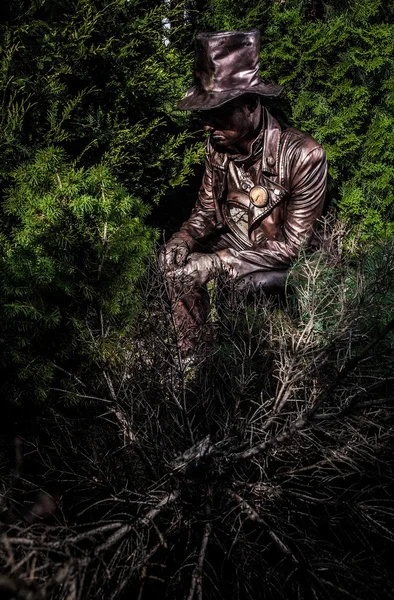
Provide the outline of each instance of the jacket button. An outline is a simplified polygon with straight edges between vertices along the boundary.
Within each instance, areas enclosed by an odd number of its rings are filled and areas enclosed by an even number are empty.
[[[271,157],[273,156],[268,156],[270,157],[267,157],[267,164],[272,167],[273,166],[275,165],[275,158]]]

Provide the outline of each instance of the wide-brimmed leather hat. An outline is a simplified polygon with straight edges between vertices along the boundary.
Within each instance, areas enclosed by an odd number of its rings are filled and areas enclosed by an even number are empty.
[[[273,97],[279,96],[282,90],[282,86],[275,84],[266,84],[261,82],[259,72],[260,32],[256,29],[251,31],[229,31],[213,33],[201,33],[197,35],[195,47],[195,80],[196,86],[187,91],[184,98],[177,105],[178,110],[209,110],[220,106],[244,94],[250,93]]]

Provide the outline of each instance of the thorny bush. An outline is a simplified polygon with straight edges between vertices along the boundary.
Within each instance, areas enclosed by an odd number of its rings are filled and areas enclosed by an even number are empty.
[[[13,598],[63,600],[133,598],[210,599],[271,599],[394,598],[394,580],[390,564],[393,549],[393,345],[394,245],[386,243],[359,253],[345,246],[343,225],[323,224],[321,251],[300,257],[289,278],[284,302],[278,303],[263,298],[247,301],[227,285],[213,293],[214,318],[201,337],[198,364],[186,366],[179,357],[167,289],[154,267],[142,285],[146,300],[128,346],[122,351],[118,369],[101,364],[102,378],[93,386],[75,380],[75,391],[85,402],[71,413],[52,407],[40,420],[38,437],[16,438],[16,464],[11,483],[4,474],[2,481],[1,587]]]

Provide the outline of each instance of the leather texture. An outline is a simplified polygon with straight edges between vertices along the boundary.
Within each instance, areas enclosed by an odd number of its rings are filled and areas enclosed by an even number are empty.
[[[326,194],[327,166],[325,151],[312,137],[294,128],[282,130],[279,124],[264,107],[261,131],[252,144],[250,155],[246,157],[217,152],[208,138],[206,145],[206,166],[197,201],[190,217],[173,237],[185,239],[192,253],[206,239],[212,236],[217,237],[221,230],[230,230],[234,239],[240,242],[216,251],[225,269],[234,279],[259,271],[288,269],[297,257],[301,248],[310,246],[313,235],[313,228],[323,209]],[[231,219],[231,209],[235,205],[246,212],[243,237],[239,232]],[[251,201],[250,193],[254,186],[264,187],[268,195],[268,202],[263,206],[257,206]]]
[[[275,84],[266,84],[261,82],[259,74],[260,62],[260,32],[256,29],[247,32],[239,31],[233,32],[201,33],[196,36],[195,49],[195,80],[196,86],[187,90],[184,99],[178,102],[177,108],[181,110],[206,110],[218,107],[231,100],[247,93],[276,97],[282,92],[282,86]]]

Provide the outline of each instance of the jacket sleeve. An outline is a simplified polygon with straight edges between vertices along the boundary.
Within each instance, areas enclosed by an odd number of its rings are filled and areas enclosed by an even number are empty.
[[[320,146],[316,146],[295,161],[296,165],[294,173],[290,173],[290,196],[287,202],[283,227],[283,241],[267,240],[254,249],[238,251],[231,249],[226,249],[217,251],[225,270],[229,272],[233,277],[244,276],[259,270],[280,269],[287,269],[297,257],[301,248],[309,244],[313,235],[313,227],[317,218],[321,215],[325,198],[327,174],[327,163],[324,149]]]
[[[205,169],[201,185],[196,203],[188,220],[183,223],[179,231],[172,236],[174,238],[183,238],[188,244],[191,251],[195,241],[204,237],[214,231],[216,224],[216,217],[214,200],[213,195],[213,172],[210,157],[210,148],[208,140],[206,146],[206,150]]]

